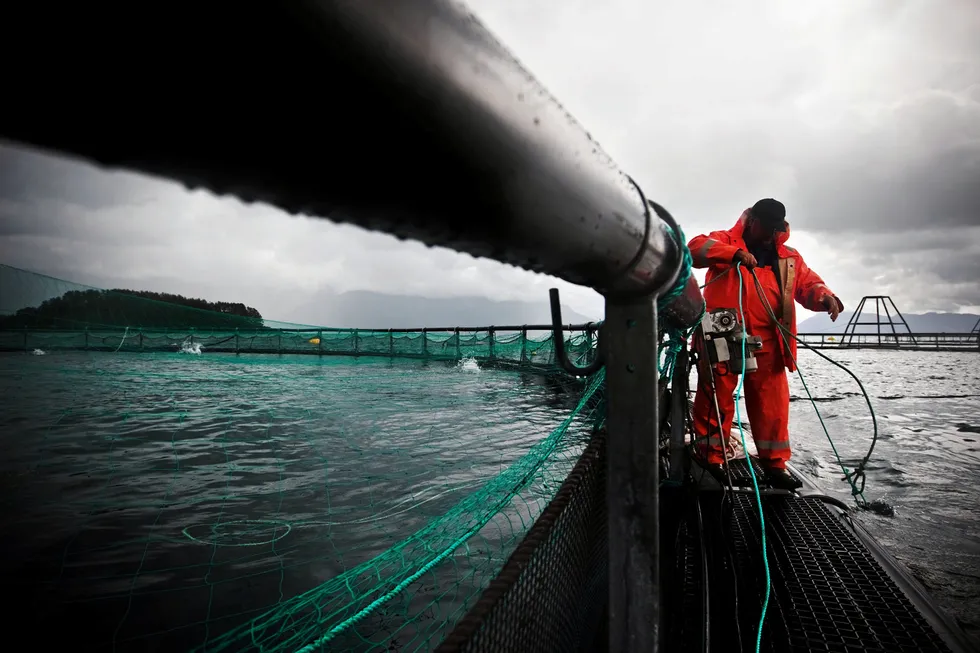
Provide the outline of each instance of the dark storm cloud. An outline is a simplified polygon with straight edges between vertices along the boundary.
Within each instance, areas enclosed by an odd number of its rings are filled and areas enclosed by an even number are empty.
[[[898,270],[904,278],[926,274],[934,275],[938,281],[951,284],[975,284],[980,272],[980,248],[956,251],[951,254],[942,254],[938,256],[934,253],[928,253],[904,255],[896,254],[867,257],[862,260],[869,272],[876,273],[893,270]],[[946,286],[938,286],[935,294],[946,294]]]
[[[972,301],[969,297],[961,298],[960,305],[976,305],[977,280],[980,276],[980,225],[956,229],[916,229],[871,235],[846,231],[825,236],[844,257],[853,261],[872,275],[883,275],[906,279],[911,277],[932,278],[938,283],[932,294],[941,297],[950,293],[949,284],[964,284],[960,293],[973,294]]]
[[[974,250],[967,256],[958,258],[943,257],[930,266],[941,280],[953,283],[975,284],[980,274],[980,251]]]
[[[121,172],[112,172],[89,165],[81,165],[77,160],[12,146],[8,143],[0,150],[0,197],[13,201],[30,200],[41,198],[65,201],[87,209],[97,210],[107,206],[130,205],[135,207],[154,200],[156,195],[153,191],[166,187],[159,182],[136,174]]]
[[[854,130],[837,145],[825,148],[822,156],[801,163],[800,178],[806,180],[792,199],[807,208],[806,227],[812,230],[846,229],[868,233],[903,230],[965,227],[980,224],[980,100],[943,93],[930,93],[895,108],[877,113],[874,124],[863,130]]]

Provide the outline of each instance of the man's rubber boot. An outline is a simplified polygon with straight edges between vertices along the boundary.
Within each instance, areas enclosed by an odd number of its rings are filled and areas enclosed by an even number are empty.
[[[785,490],[795,490],[802,487],[802,482],[789,473],[786,469],[778,469],[772,468],[767,470],[766,475],[766,479],[771,488]]]

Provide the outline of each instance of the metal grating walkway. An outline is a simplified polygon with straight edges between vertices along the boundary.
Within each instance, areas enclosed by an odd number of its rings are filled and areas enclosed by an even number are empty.
[[[950,650],[860,540],[821,502],[796,498],[772,497],[764,499],[772,589],[762,642],[762,651],[872,652],[921,652]],[[710,556],[711,615],[713,650],[723,644],[726,631],[730,647],[733,633],[741,632],[742,651],[753,651],[765,588],[765,572],[762,564],[760,531],[756,500],[753,494],[727,493],[724,500],[718,496],[701,498],[706,513],[704,523]],[[726,555],[729,544],[734,555]],[[738,596],[738,610],[733,604]]]
[[[748,460],[744,458],[740,458],[728,461],[729,472],[733,486],[753,488],[752,478],[748,468]],[[761,488],[766,486],[764,479],[765,472],[757,460],[753,457],[751,460],[753,468]],[[791,475],[800,480],[799,477],[790,470]]]

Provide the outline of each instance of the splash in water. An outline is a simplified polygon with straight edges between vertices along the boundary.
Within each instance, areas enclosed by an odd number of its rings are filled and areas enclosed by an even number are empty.
[[[41,349],[37,348],[35,348],[31,354],[37,356],[46,355],[46,352]]]
[[[188,354],[199,355],[202,353],[202,346],[200,343],[186,340],[180,345],[180,353],[184,354]]]
[[[477,360],[473,357],[469,357],[461,360],[457,363],[457,368],[462,370],[469,371],[479,371],[480,369]]]

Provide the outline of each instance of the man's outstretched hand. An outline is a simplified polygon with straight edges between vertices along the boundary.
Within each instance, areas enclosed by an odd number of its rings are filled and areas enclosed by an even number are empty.
[[[741,262],[742,266],[749,268],[755,268],[758,264],[757,259],[750,253],[744,250],[739,249],[733,257],[733,265],[738,262]]]
[[[825,295],[823,299],[823,303],[832,321],[836,321],[843,309],[842,303],[835,297],[831,295]]]

